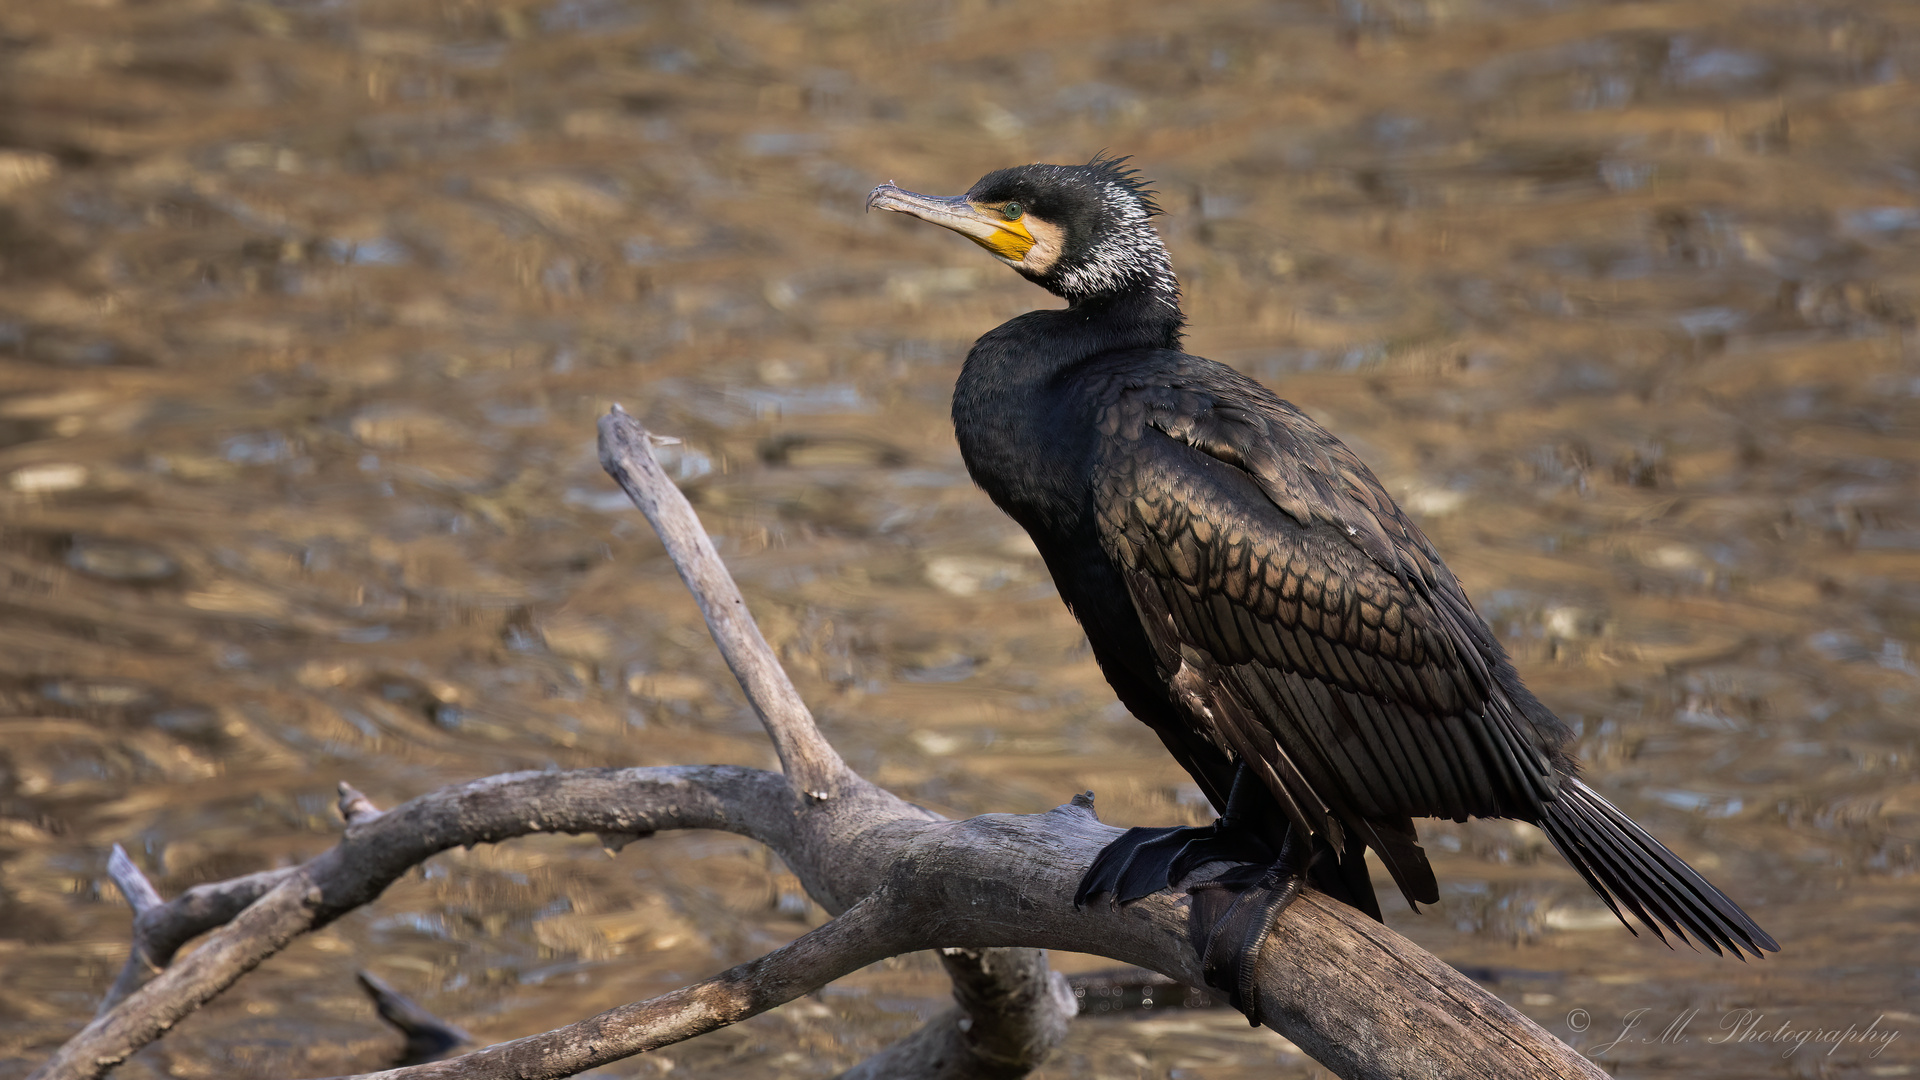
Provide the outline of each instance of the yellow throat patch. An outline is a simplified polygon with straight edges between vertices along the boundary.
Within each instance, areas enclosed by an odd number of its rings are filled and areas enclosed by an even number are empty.
[[[976,243],[1002,259],[1017,263],[1022,261],[1035,244],[1035,239],[1022,220],[993,222],[997,231],[986,237],[968,237]],[[987,209],[989,213],[997,212]]]

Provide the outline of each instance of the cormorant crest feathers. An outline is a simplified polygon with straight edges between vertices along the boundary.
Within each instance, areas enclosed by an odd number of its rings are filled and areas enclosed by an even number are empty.
[[[1132,155],[1109,157],[1104,149],[1095,154],[1083,167],[1098,174],[1099,179],[1119,185],[1132,194],[1147,216],[1162,216],[1164,212],[1155,199],[1156,190],[1147,186],[1150,182],[1140,177],[1138,170],[1126,166]]]

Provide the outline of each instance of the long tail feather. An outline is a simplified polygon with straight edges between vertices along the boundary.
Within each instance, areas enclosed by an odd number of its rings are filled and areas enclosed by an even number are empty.
[[[1779,944],[1723,893],[1626,816],[1579,780],[1564,780],[1558,797],[1544,805],[1543,827],[1552,842],[1630,930],[1622,905],[1665,941],[1664,930],[1719,954],[1724,949],[1739,957],[1779,950]]]

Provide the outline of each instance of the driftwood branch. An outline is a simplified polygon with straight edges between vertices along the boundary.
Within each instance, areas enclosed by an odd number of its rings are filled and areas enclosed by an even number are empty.
[[[1098,822],[1086,797],[1039,816],[989,815],[952,823],[906,803],[852,773],[823,737],[764,641],[689,506],[654,463],[644,428],[618,408],[601,422],[602,462],[654,522],[779,751],[785,774],[718,766],[508,774],[433,792],[384,812],[344,785],[340,810],[349,823],[338,846],[303,865],[193,890],[165,903],[123,855],[112,872],[136,910],[134,953],[102,1012],[34,1075],[47,1078],[99,1077],[294,938],[374,899],[400,873],[451,846],[498,842],[537,831],[595,834],[620,840],[674,828],[722,828],[772,847],[834,919],[777,951],[688,987],[562,1028],[445,1060],[372,1074],[387,1080],[561,1077],[701,1034],[781,1004],[885,956],[935,947],[955,979],[958,1007],[846,1075],[902,1078],[1023,1077],[1057,1044],[1073,1011],[1072,995],[1035,950],[1053,948],[1100,953],[1197,986],[1202,976],[1188,940],[1187,896],[1168,890],[1122,909],[1100,904],[1077,912],[1069,900],[1092,857],[1119,832]],[[1262,1014],[1269,1024],[1342,1077],[1602,1077],[1597,1069],[1525,1017],[1396,933],[1310,891],[1285,912],[1257,960]],[[176,965],[172,956],[193,935],[211,931],[200,947]]]

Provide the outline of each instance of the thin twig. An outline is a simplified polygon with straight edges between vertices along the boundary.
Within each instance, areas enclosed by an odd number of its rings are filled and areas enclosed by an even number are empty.
[[[349,825],[357,825],[372,821],[383,813],[367,796],[343,780],[338,786],[338,797],[337,808],[343,819]]]
[[[97,1009],[96,1016],[103,1015],[160,971],[171,958],[173,949],[165,949],[165,957],[158,956],[151,933],[144,924],[148,914],[165,909],[165,901],[142,871],[134,864],[121,845],[117,843],[112,846],[107,871],[135,914],[132,947],[120,973]]]
[[[141,870],[134,864],[121,845],[116,843],[112,848],[107,867],[109,875],[138,916],[161,906],[165,902]]]

